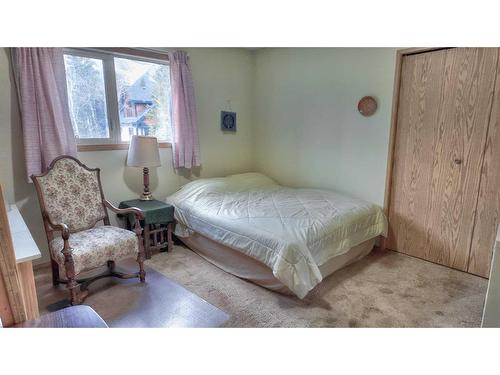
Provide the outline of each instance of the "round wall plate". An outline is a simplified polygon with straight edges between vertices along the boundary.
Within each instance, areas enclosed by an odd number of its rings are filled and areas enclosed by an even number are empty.
[[[371,96],[365,96],[359,101],[358,105],[358,109],[360,113],[364,116],[370,116],[374,114],[377,109],[377,103],[375,99]]]

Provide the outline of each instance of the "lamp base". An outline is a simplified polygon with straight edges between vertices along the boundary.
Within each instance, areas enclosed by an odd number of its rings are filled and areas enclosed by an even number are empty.
[[[140,197],[139,199],[143,201],[149,201],[154,200],[154,199],[151,193],[147,192],[149,193],[143,192]]]
[[[145,167],[144,169],[143,167],[143,179],[144,187],[143,192],[140,197],[140,200],[145,201],[150,201],[154,199],[149,189],[149,168]]]

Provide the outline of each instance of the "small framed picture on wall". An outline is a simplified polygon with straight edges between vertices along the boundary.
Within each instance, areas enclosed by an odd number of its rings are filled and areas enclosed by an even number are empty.
[[[236,132],[237,127],[236,126],[236,112],[221,111],[221,130],[225,132]]]

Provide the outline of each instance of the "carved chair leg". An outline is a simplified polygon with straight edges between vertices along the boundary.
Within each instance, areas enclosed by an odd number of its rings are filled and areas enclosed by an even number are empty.
[[[78,290],[78,285],[74,279],[68,279],[67,289],[68,287],[70,294],[70,301],[71,305],[77,305],[81,303],[80,300]]]
[[[57,262],[52,259],[51,258],[52,277],[53,286],[56,286],[60,284],[59,266]]]
[[[140,221],[136,218],[135,222],[134,231],[137,237],[138,243],[138,252],[137,261],[139,265],[139,272],[140,282],[145,282],[145,278],[146,274],[144,268],[144,261],[146,257],[143,239],[142,236],[142,229],[140,223]],[[148,237],[145,238],[149,241]]]
[[[70,297],[70,301],[71,305],[78,305],[82,303],[88,294],[88,290],[84,289],[80,289],[80,287],[76,279],[72,262],[69,265],[66,261],[65,266],[67,278],[67,288],[69,291]]]
[[[63,252],[65,260],[64,264],[66,273],[67,281],[67,288],[70,293],[70,301],[71,305],[76,305],[81,304],[88,294],[88,290],[84,289],[80,290],[79,286],[76,280],[76,278],[74,266],[74,262],[71,254],[71,250],[66,243]]]
[[[144,268],[145,252],[144,248],[140,234],[138,235],[139,245],[139,250],[137,258],[137,261],[139,265],[139,274],[140,280],[141,282],[145,282],[145,276],[146,274]]]
[[[139,254],[137,260],[137,261],[139,265],[139,274],[140,280],[141,282],[145,282],[145,278],[146,274],[144,268],[144,253],[141,257],[141,254]]]

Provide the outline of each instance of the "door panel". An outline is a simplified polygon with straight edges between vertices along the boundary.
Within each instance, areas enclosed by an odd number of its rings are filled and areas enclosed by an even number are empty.
[[[497,75],[491,117],[484,155],[484,160],[481,171],[481,177],[472,243],[469,261],[468,272],[476,274],[485,277],[489,277],[491,259],[497,231],[497,227],[500,222],[500,63],[497,69]]]
[[[467,270],[480,178],[480,172],[492,101],[498,53],[496,49],[456,48],[406,56],[403,60],[394,160],[394,167],[389,215],[390,226],[388,247],[404,253],[463,270]]]
[[[430,201],[427,195],[427,188],[431,182],[432,150],[432,144],[435,137],[433,124],[438,123],[438,107],[435,105],[439,100],[443,84],[441,78],[444,71],[445,50],[436,52],[412,55],[403,58],[401,77],[400,95],[395,147],[389,220],[389,231],[388,248],[423,258],[426,252],[426,243],[423,239],[426,225],[428,208],[425,203]]]

